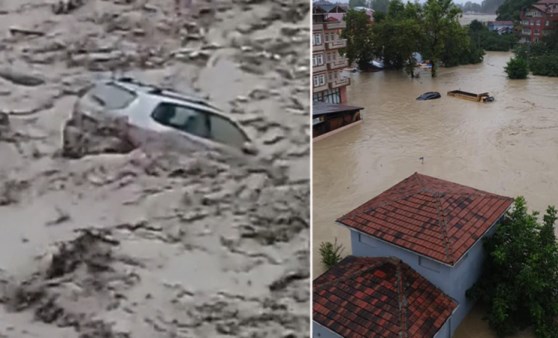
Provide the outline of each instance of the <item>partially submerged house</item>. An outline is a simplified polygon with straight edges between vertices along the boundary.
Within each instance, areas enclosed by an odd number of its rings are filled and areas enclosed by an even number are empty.
[[[337,222],[351,230],[352,255],[364,257],[397,257],[451,298],[457,302],[457,307],[447,321],[448,335],[435,335],[441,338],[449,338],[470,310],[474,304],[466,298],[466,292],[480,277],[484,253],[482,239],[493,234],[496,224],[501,221],[513,202],[512,198],[501,196],[425,175],[416,173],[338,219]],[[415,334],[407,337],[420,337]]]
[[[446,337],[450,329],[448,320],[457,306],[456,302],[398,258],[373,258],[349,256],[315,280],[313,290],[313,336],[322,338],[339,337],[353,337],[357,338],[382,337],[414,338],[425,337]]]
[[[341,104],[334,104],[318,102],[314,102],[312,111],[313,123],[313,137],[315,138],[334,131],[338,131],[353,124],[361,121],[361,116],[360,111],[364,109],[362,107],[352,106]]]

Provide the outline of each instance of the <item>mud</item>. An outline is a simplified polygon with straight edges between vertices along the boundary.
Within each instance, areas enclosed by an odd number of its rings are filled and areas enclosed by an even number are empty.
[[[309,60],[309,4],[305,1],[194,1],[181,18],[176,15],[173,1],[70,1],[67,10],[52,2],[5,0],[0,2],[1,59],[0,94],[0,309],[0,337],[307,337],[309,328],[309,120],[308,116]],[[69,143],[71,156],[64,156],[63,127],[82,88],[97,79],[124,75],[183,91],[193,91],[208,98],[239,119],[262,153],[256,158],[223,153],[197,146],[157,142],[121,148],[119,144],[103,147],[115,134],[105,128],[89,133],[85,142],[75,129],[65,130],[79,140]]]

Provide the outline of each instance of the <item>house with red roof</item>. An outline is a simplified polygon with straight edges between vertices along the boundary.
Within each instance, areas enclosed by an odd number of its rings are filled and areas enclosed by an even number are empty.
[[[335,288],[323,288],[323,281],[336,274],[343,277],[331,278],[340,281],[353,273],[354,267],[341,274],[335,267],[314,281],[314,337],[429,337],[449,338],[474,305],[466,296],[466,292],[480,277],[484,253],[482,239],[493,234],[496,227],[512,204],[513,199],[432,177],[416,173],[339,218],[337,222],[351,231],[352,254],[357,257],[395,257],[403,262],[398,265],[410,276],[420,276],[425,282],[416,282],[418,286],[408,289],[418,277],[404,282],[402,273],[395,273],[402,286],[394,292],[379,291],[370,285],[358,294],[343,284]],[[415,311],[406,310],[397,321],[391,317],[379,322],[377,316],[385,317],[385,311],[369,310],[365,316],[358,316],[354,319],[362,325],[374,320],[376,324],[369,327],[382,332],[368,331],[363,335],[364,330],[348,323],[354,316],[344,317],[326,311],[341,311],[343,307],[373,309],[372,305],[385,306],[397,306],[410,308],[429,303],[424,312],[438,314],[432,330],[417,328],[415,332],[404,331],[415,323],[433,322],[427,318],[412,317]],[[385,275],[385,279],[377,279],[375,283],[386,285],[394,281]],[[379,278],[384,275],[373,268],[374,264],[370,263],[370,273]],[[339,304],[325,302],[319,297],[325,297],[330,300],[342,299]],[[361,277],[357,274],[350,283],[356,288]],[[441,297],[439,302],[431,301],[433,289],[438,291],[436,298]],[[416,298],[411,297],[412,291],[424,296]],[[352,325],[356,331],[347,331],[347,325]],[[455,302],[455,307],[446,301],[445,297]],[[339,317],[340,324],[331,320]],[[391,325],[400,326],[399,331]],[[448,310],[451,314],[444,319]],[[365,299],[363,293],[371,297]]]
[[[520,14],[520,23],[522,27],[522,42],[537,42],[542,40],[546,36],[550,34],[558,28],[558,0],[541,0],[523,9]]]

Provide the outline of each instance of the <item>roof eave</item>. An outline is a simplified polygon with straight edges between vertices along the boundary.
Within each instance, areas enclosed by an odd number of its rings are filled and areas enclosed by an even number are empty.
[[[452,264],[445,262],[439,260],[434,258],[417,252],[412,250],[384,240],[380,238],[370,234],[364,232],[353,227],[348,226],[337,219],[335,222],[337,224],[357,232],[374,238],[380,241],[389,245],[394,246],[403,250],[417,255],[428,259],[433,260],[445,266],[453,268],[459,264],[467,255],[473,247],[475,247],[484,237],[498,222],[506,213],[510,209],[513,201],[499,216],[495,222],[489,227],[487,229],[460,257],[459,259]]]
[[[384,243],[401,249],[408,252],[428,259],[433,260],[448,267],[452,267],[456,266],[425,255],[404,247],[395,244],[391,242],[386,241],[380,238],[364,232],[355,228],[349,226],[344,224],[338,220],[335,220],[337,224],[347,228],[350,230],[352,230],[370,237],[372,237]]]

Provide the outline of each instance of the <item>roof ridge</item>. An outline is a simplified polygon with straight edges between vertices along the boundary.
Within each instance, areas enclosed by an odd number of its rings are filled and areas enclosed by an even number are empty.
[[[314,291],[318,291],[331,286],[336,285],[344,281],[365,273],[369,272],[370,270],[374,270],[381,266],[385,264],[391,263],[397,266],[397,263],[392,261],[398,260],[390,257],[373,257],[378,259],[372,259],[372,261],[377,261],[373,263],[375,263],[368,267],[363,270],[358,270],[354,272],[349,274],[345,274],[341,277],[318,286],[314,286]],[[348,256],[347,258],[351,257],[356,258],[364,258],[368,261],[371,257],[362,257]],[[340,264],[341,262],[337,263]]]
[[[398,302],[400,313],[400,338],[407,338],[408,336],[407,313],[407,300],[405,296],[403,285],[403,275],[402,266],[398,263],[396,272],[398,292]]]
[[[434,194],[438,205],[439,224],[442,231],[444,248],[446,253],[446,257],[448,257],[453,263],[454,261],[453,252],[451,251],[447,227],[447,223],[446,216],[442,208],[442,203],[443,193]]]

